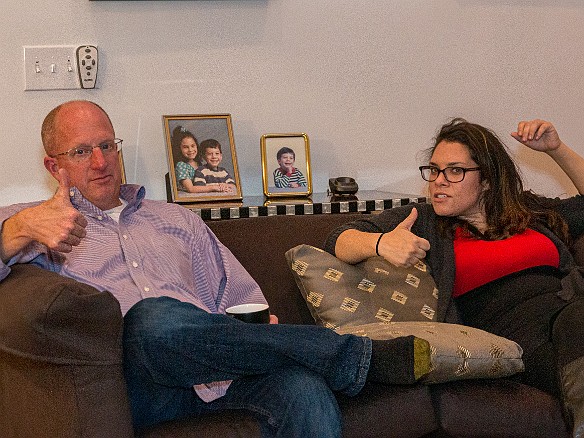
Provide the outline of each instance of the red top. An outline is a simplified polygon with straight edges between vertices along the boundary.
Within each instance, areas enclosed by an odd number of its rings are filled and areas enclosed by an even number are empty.
[[[514,235],[504,240],[487,241],[474,238],[459,227],[455,233],[454,245],[456,273],[453,297],[457,297],[480,286],[510,274],[526,269],[539,266],[550,266],[559,267],[559,253],[556,247],[550,239],[539,232],[529,229],[522,233]]]

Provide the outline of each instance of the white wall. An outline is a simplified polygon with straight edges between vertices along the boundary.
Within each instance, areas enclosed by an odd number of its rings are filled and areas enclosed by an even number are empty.
[[[44,114],[62,101],[79,98],[94,100],[107,109],[124,144],[128,180],[145,185],[151,198],[165,199],[164,175],[168,170],[161,115],[232,113],[236,148],[244,195],[262,195],[259,138],[264,133],[305,132],[310,136],[314,190],[324,192],[329,177],[347,175],[356,177],[362,189],[381,189],[410,193],[424,193],[417,171],[419,161],[416,152],[429,146],[437,128],[451,116],[462,116],[495,129],[505,139],[523,167],[529,188],[550,195],[573,194],[575,189],[546,158],[526,150],[507,135],[521,118],[543,117],[555,122],[565,142],[584,154],[584,53],[584,3],[580,0],[287,0],[157,1],[3,0],[0,16],[0,46],[2,58],[0,89],[3,115],[0,120],[2,168],[0,176],[0,205],[48,197],[56,187],[43,169],[39,130]],[[69,45],[96,44],[100,51],[99,90],[23,92],[22,45]]]

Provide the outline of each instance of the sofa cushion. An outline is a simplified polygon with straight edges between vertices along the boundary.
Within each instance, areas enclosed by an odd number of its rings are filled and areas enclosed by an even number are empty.
[[[286,257],[299,287],[316,322],[321,325],[332,328],[376,322],[403,321],[435,321],[438,290],[426,264],[421,262],[414,267],[406,268],[395,267],[381,257],[374,257],[354,265],[345,263],[323,250],[307,245],[299,245],[286,252]]]
[[[362,217],[361,213],[343,213],[345,214],[283,215],[254,217],[231,220],[209,221],[208,225],[226,247],[230,249],[235,256],[260,286],[270,306],[270,311],[278,316],[281,323],[302,324],[315,324],[302,296],[299,292],[284,255],[286,251],[295,246],[302,244],[321,246],[329,233],[342,224]]]
[[[483,378],[497,378],[511,375],[524,370],[521,347],[515,342],[479,329],[453,324],[434,322],[415,322],[375,323],[341,328],[336,331],[341,334],[349,333],[368,337],[372,339],[390,339],[398,337],[412,335],[425,339],[430,343],[431,353],[431,371],[419,381],[430,384],[456,380]]]
[[[133,437],[131,418],[123,375],[121,339],[122,318],[118,302],[111,294],[31,265],[15,265],[11,272],[0,284],[0,414],[0,428],[3,437],[39,436],[72,437]]]
[[[118,301],[108,292],[101,292],[90,286],[31,265],[16,265],[9,276],[1,282],[3,293],[0,294],[0,348],[17,355],[60,364],[83,364],[104,365],[121,363],[121,344],[122,318]]]
[[[234,410],[230,411],[224,411],[196,416],[190,416],[176,420],[155,425],[136,431],[136,438],[210,438],[230,438],[253,437],[261,438],[261,432],[259,424],[251,412],[240,410]]]
[[[560,401],[554,396],[524,384],[506,379],[491,380],[487,379],[451,382],[430,386],[436,411],[439,412],[440,424],[445,436],[476,438],[507,437],[540,438],[566,438],[571,436],[562,415]]]
[[[368,438],[388,437],[411,438],[428,436],[439,428],[439,421],[432,401],[430,386],[420,385],[386,385],[374,383],[367,383],[360,393],[352,397],[337,395],[343,418],[343,437]]]
[[[359,394],[353,397],[337,394],[337,398],[343,419],[343,437],[374,438],[386,436],[405,438],[414,438],[427,435],[439,428],[429,387],[420,385],[397,385],[391,386],[367,383]],[[154,426],[138,431],[136,436],[140,438],[170,438],[181,437],[185,438],[212,437],[222,438],[261,437],[260,429],[252,414],[244,411],[226,411],[202,416],[194,416]]]

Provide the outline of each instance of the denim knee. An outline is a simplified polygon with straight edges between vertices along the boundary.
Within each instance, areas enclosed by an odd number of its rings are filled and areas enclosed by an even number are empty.
[[[269,425],[279,432],[279,436],[302,437],[340,437],[342,424],[340,410],[334,394],[327,384],[323,377],[302,367],[291,367],[279,369],[275,372],[279,374],[278,380],[274,387],[275,396],[282,397],[282,409],[268,420]]]
[[[171,324],[171,318],[174,313],[174,308],[182,302],[175,299],[166,297],[150,298],[142,300],[131,307],[124,317],[123,340],[125,361],[132,363],[138,362],[142,366],[153,353],[155,357],[160,345],[168,342],[173,336],[173,332],[176,328],[175,324]]]
[[[205,316],[207,314],[192,304],[182,302],[176,299],[168,297],[158,297],[156,298],[147,298],[140,301],[130,308],[124,317],[124,338],[139,336],[144,337],[145,333],[147,338],[164,338],[168,335],[169,331],[175,328],[173,322],[179,320],[187,315],[191,317],[198,312]]]
[[[160,320],[167,319],[169,314],[173,307],[180,305],[181,302],[173,298],[162,296],[164,297],[150,298],[146,298],[133,305],[128,311],[124,317],[124,323],[143,323],[144,321],[155,320]]]

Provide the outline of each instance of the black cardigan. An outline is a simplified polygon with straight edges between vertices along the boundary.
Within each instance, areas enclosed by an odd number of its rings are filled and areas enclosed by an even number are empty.
[[[452,298],[455,275],[454,251],[453,238],[441,235],[436,229],[436,215],[431,204],[411,204],[409,205],[386,210],[377,215],[370,215],[365,218],[345,224],[333,231],[328,237],[325,243],[325,250],[334,255],[337,237],[344,231],[348,229],[356,229],[360,231],[377,233],[391,231],[406,218],[414,207],[418,210],[418,217],[411,230],[416,235],[427,239],[430,244],[430,249],[427,253],[426,261],[430,267],[432,275],[436,283],[439,293],[437,312],[437,320],[442,322],[461,323],[460,319]],[[561,297],[567,301],[573,298],[575,294],[584,295],[584,271],[577,267],[567,245],[561,239],[543,224],[532,227],[537,231],[549,237],[558,249],[560,260],[559,268],[563,275]],[[549,199],[550,205],[563,216],[568,225],[571,238],[575,239],[584,233],[584,196],[579,195],[566,199]]]

